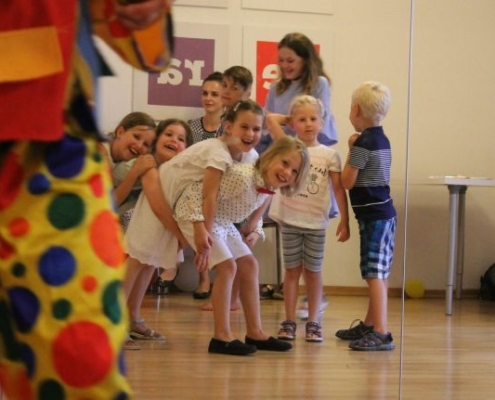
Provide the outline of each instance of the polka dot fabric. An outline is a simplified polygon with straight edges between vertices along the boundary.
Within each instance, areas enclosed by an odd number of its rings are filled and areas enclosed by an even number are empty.
[[[107,166],[97,149],[96,140],[66,136],[63,140],[46,146],[43,155],[33,158],[25,142],[18,142],[5,157],[0,172],[0,336],[0,381],[9,399],[46,399],[55,400],[78,399],[130,399],[130,389],[125,378],[121,349],[126,333],[127,323],[121,283],[124,271],[122,240],[117,217],[112,211],[111,186]]]

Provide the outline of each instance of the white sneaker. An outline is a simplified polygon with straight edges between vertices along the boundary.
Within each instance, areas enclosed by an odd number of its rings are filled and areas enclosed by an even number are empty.
[[[296,311],[296,315],[299,319],[303,320],[307,320],[309,317],[308,302],[307,297],[303,297],[300,302],[300,304],[297,310]],[[318,315],[320,318],[323,314],[325,309],[328,305],[329,304],[329,300],[325,297],[324,296],[321,300],[320,305],[320,309]]]

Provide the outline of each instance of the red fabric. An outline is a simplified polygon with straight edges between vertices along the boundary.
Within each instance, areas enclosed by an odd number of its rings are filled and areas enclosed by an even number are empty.
[[[63,106],[73,47],[76,21],[77,0],[2,0],[2,11],[0,15],[0,32],[44,26],[57,26],[58,33],[64,64],[64,72],[39,79],[18,82],[0,83],[0,141],[18,140],[34,140],[49,141],[61,139],[63,131]]]

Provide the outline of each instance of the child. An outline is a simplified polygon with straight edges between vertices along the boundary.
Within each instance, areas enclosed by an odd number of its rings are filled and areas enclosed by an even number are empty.
[[[217,131],[217,136],[221,137],[224,131],[224,123],[225,117],[230,109],[240,101],[249,99],[251,93],[251,89],[253,81],[253,77],[249,69],[242,66],[232,66],[224,71],[222,78],[221,89],[221,98],[224,109],[224,112],[221,119],[221,123]],[[207,299],[210,295],[210,281],[209,272],[206,270],[199,274],[199,284],[197,289],[193,293],[193,297],[197,299]],[[258,154],[253,148],[249,153],[249,155],[245,155],[243,162],[253,163],[257,158]],[[211,311],[212,307],[210,302],[201,307],[201,309]],[[232,304],[233,309],[237,308],[237,304]]]
[[[323,105],[323,123],[317,138],[318,142],[327,145],[334,145],[337,141],[337,133],[334,118],[330,108],[331,82],[329,75],[324,71],[323,62],[317,51],[316,47],[308,37],[301,33],[294,32],[285,35],[278,45],[278,60],[279,72],[277,80],[271,85],[266,100],[265,109],[267,113],[289,114],[289,107],[292,101],[296,96],[304,94],[311,95],[320,100]],[[261,154],[269,145],[272,141],[271,136],[267,134],[262,137],[256,149]],[[284,129],[287,134],[295,135],[293,130],[287,125]]]
[[[191,129],[193,137],[193,144],[203,140],[215,137],[218,129],[221,123],[221,118],[223,111],[223,106],[221,98],[222,72],[213,72],[204,79],[202,86],[202,94],[201,99],[204,112],[203,116],[195,119],[189,120],[188,123]]]
[[[152,276],[156,268],[160,267],[165,270],[176,268],[177,261],[182,261],[180,249],[176,247],[169,252],[165,252],[159,247],[153,248],[148,246],[149,238],[158,238],[165,227],[176,235],[182,243],[182,247],[186,245],[185,240],[180,233],[165,200],[156,168],[151,168],[142,177],[143,191],[139,197],[126,233],[127,252],[129,256],[127,262],[127,273],[124,281],[124,285],[131,322],[130,336],[135,339],[154,340],[165,340],[163,335],[147,327],[144,320],[140,316],[141,304]],[[157,137],[152,148],[152,152],[158,166],[165,163],[184,150],[192,141],[192,135],[189,127],[184,121],[176,119],[168,119],[159,123],[157,127]],[[138,345],[128,339],[125,344],[125,349],[139,349]]]
[[[101,144],[102,151],[105,155],[110,166],[114,188],[113,193],[120,217],[128,210],[133,208],[141,191],[141,185],[138,179],[149,169],[157,166],[153,157],[149,154],[151,146],[155,138],[155,132],[156,124],[152,117],[143,112],[132,112],[124,117],[119,123],[112,134],[109,135],[109,141]]]
[[[361,247],[360,251],[361,257],[360,265],[362,278],[366,280],[369,288],[369,296],[368,309],[364,322],[360,321],[358,325],[335,332],[338,338],[352,341],[349,345],[351,349],[364,351],[391,350],[395,348],[392,336],[388,329],[387,307],[388,303],[388,278],[392,263],[395,240],[396,220],[396,213],[390,193],[389,182],[390,177],[391,151],[389,140],[385,135],[381,123],[388,111],[391,100],[390,90],[381,83],[371,81],[360,84],[353,93],[349,118],[356,132],[349,139],[349,153],[342,174],[342,185],[349,190],[351,204],[358,222]]]
[[[292,348],[290,344],[276,339],[264,333],[261,326],[258,278],[258,264],[246,242],[249,238],[243,238],[234,225],[248,218],[262,205],[273,190],[280,188],[283,194],[290,196],[297,192],[306,178],[309,165],[307,151],[303,143],[296,139],[287,137],[278,141],[253,164],[233,164],[223,174],[221,180],[216,186],[217,190],[211,193],[212,180],[205,175],[203,182],[197,181],[189,185],[182,193],[176,204],[174,214],[181,230],[192,246],[201,253],[205,242],[211,243],[210,253],[203,252],[205,263],[197,262],[199,268],[216,268],[216,279],[213,289],[212,298],[214,321],[214,333],[208,348],[208,352],[232,355],[245,355],[253,353],[257,350],[278,351],[286,351]],[[239,277],[240,287],[240,296],[245,316],[247,332],[244,343],[234,338],[230,328],[229,306],[234,276]],[[225,136],[241,128],[245,124],[242,114],[231,123],[227,122]],[[209,207],[205,203],[211,198],[218,200],[215,214],[210,213]],[[261,229],[262,221],[259,217],[257,228]],[[249,236],[259,236],[257,232],[250,232]],[[260,116],[258,123],[261,130],[262,120]],[[187,164],[182,167],[187,170]]]
[[[224,129],[223,120],[228,111],[239,101],[244,100],[248,100],[251,94],[251,90],[253,82],[253,76],[249,69],[242,66],[233,66],[224,71],[222,79],[221,94],[221,98],[224,109],[224,112],[222,116],[222,122],[217,132],[217,136],[222,136]]]
[[[295,320],[300,278],[303,274],[307,288],[308,310],[308,321],[306,325],[306,342],[321,342],[323,338],[318,316],[323,293],[322,270],[326,231],[329,221],[332,188],[342,215],[336,233],[339,242],[343,242],[349,239],[349,223],[346,193],[340,182],[341,161],[337,151],[318,143],[317,138],[323,122],[323,110],[321,102],[309,95],[295,97],[291,104],[289,122],[290,126],[300,140],[307,145],[311,164],[308,179],[303,188],[296,196],[288,198],[276,194],[273,198],[269,213],[270,218],[279,222],[282,238],[285,272],[284,288],[285,318],[278,333],[278,339],[294,340],[297,326]],[[285,136],[282,126],[276,121],[286,117],[271,113],[267,118],[267,127],[275,140]]]

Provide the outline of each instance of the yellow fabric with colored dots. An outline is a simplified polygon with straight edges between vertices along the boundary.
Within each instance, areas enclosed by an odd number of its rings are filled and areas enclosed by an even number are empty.
[[[63,73],[53,75],[49,72],[58,68],[56,51],[47,54],[51,60],[36,73],[29,66],[19,75],[9,77],[13,82],[0,81],[2,111],[9,116],[0,129],[0,171],[0,386],[9,400],[64,400],[75,399],[128,400],[133,397],[126,378],[122,347],[128,326],[122,287],[124,264],[121,232],[116,215],[113,210],[112,189],[108,165],[98,150],[96,124],[93,118],[93,85],[97,78],[91,68],[97,60],[88,50],[88,40],[80,47],[83,29],[79,29],[73,41],[71,32],[75,26],[87,26],[88,18],[72,19],[73,11],[89,4],[93,25],[121,56],[132,65],[145,70],[161,70],[170,61],[170,32],[165,29],[171,17],[164,11],[164,18],[149,28],[137,34],[124,28],[115,18],[114,0],[68,0],[62,10],[56,0],[8,0],[8,5],[21,16],[22,28],[30,29],[30,18],[40,16],[34,27],[54,25],[58,30],[58,39],[64,65]],[[10,44],[23,47],[19,51],[32,52],[36,39],[28,34],[21,43],[15,40]],[[55,24],[66,12],[72,16],[62,27]],[[46,96],[50,90],[58,96]],[[38,118],[45,114],[49,115],[48,119]],[[42,33],[51,36],[49,29]],[[65,93],[65,106],[61,107]]]
[[[0,363],[0,374],[9,399],[39,398],[48,399],[90,398],[94,399],[129,398],[130,389],[119,364],[123,342],[126,336],[127,315],[121,287],[124,271],[124,263],[121,233],[116,214],[111,211],[111,184],[105,159],[98,151],[95,139],[66,136],[61,142],[47,146],[44,158],[33,159],[27,143],[19,143],[6,155],[0,177],[2,196],[0,200],[0,271],[2,282],[0,293],[0,308],[9,307],[13,312],[13,321],[2,321],[3,353],[17,348],[23,351],[19,354],[7,354],[8,363]],[[30,390],[35,393],[24,393],[21,398],[19,393]],[[14,381],[18,383],[17,392],[13,387]],[[65,163],[65,157],[72,161],[69,165]],[[35,202],[37,207],[28,207]]]

